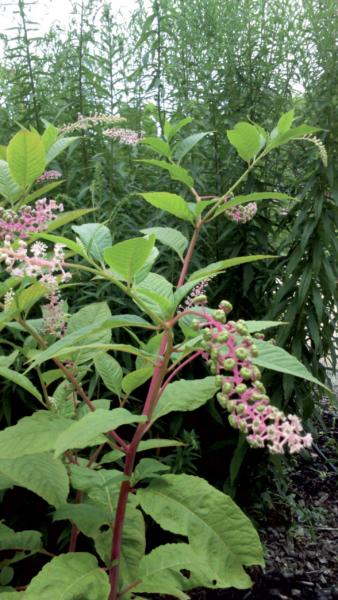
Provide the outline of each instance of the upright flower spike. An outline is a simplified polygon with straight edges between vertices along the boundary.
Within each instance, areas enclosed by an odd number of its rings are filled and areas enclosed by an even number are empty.
[[[217,396],[218,403],[230,413],[229,420],[231,425],[246,434],[248,443],[254,448],[267,447],[271,453],[284,453],[287,447],[292,454],[312,445],[312,434],[302,435],[303,429],[298,416],[290,414],[286,416],[281,410],[271,404],[264,387],[259,369],[253,364],[252,359],[258,355],[258,351],[243,320],[225,322],[225,315],[229,313],[231,305],[223,301],[212,315],[205,313],[205,322],[200,322],[200,326],[204,340],[203,345],[204,351],[203,355],[212,373],[216,375],[222,390]]]

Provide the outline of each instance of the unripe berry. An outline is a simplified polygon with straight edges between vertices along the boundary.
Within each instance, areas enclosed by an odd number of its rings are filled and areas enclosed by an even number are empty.
[[[227,370],[232,371],[235,366],[235,360],[231,358],[228,358],[224,360],[223,365],[224,369]]]
[[[247,328],[244,324],[241,323],[237,323],[236,326],[236,332],[240,335],[247,336],[249,332]]]
[[[251,399],[255,401],[255,402],[257,401],[261,401],[263,397],[261,393],[257,392],[255,392],[251,395]]]
[[[251,347],[251,352],[252,356],[256,357],[257,356],[259,355],[259,351],[256,345],[253,344]]]
[[[228,341],[229,337],[229,333],[227,331],[223,331],[223,332],[218,334],[216,340],[220,343],[224,343]]]
[[[241,403],[237,405],[236,410],[237,414],[242,414],[245,409],[245,404]]]
[[[191,325],[194,330],[198,331],[200,328],[200,321],[197,319],[193,319]]]
[[[216,375],[216,378],[215,378],[217,385],[222,386],[223,382],[223,376],[221,375]]]
[[[263,340],[265,339],[265,335],[261,333],[255,333],[254,336],[257,339]]]
[[[211,351],[211,358],[216,359],[217,359],[219,355],[219,351],[218,349],[214,347]]]
[[[260,381],[256,381],[255,383],[255,387],[261,392],[264,394],[266,391],[264,384]]]
[[[244,360],[246,359],[248,355],[248,351],[244,348],[242,347],[238,347],[235,352],[238,359],[239,358],[240,360]]]
[[[240,370],[240,375],[246,380],[252,379],[251,378],[252,374],[251,370],[246,367],[242,367]]]
[[[233,415],[229,415],[228,420],[230,425],[235,428],[237,427],[237,423]]]
[[[207,302],[207,296],[203,294],[199,294],[201,295],[196,296],[192,299],[192,303],[195,304],[203,304]]]
[[[223,323],[225,323],[226,319],[225,314],[222,310],[214,310],[213,312],[213,316],[216,321]]]
[[[252,375],[254,380],[257,380],[261,379],[261,373],[257,366],[253,365],[252,370]]]
[[[238,394],[242,394],[246,391],[247,387],[243,382],[242,384],[238,384],[235,389],[236,393]]]
[[[210,340],[212,337],[212,332],[210,328],[204,328],[202,331],[203,338],[206,340]]]
[[[216,375],[217,373],[217,368],[215,364],[212,364],[210,367],[210,372],[212,375]]]
[[[222,386],[222,391],[227,394],[231,392],[233,389],[233,383],[229,381],[225,381]]]
[[[227,404],[229,397],[221,393],[218,393],[216,396],[218,402],[223,409],[225,409],[227,408]]]
[[[222,300],[219,305],[219,308],[223,310],[225,314],[229,314],[232,310],[233,308],[231,303],[225,300]]]

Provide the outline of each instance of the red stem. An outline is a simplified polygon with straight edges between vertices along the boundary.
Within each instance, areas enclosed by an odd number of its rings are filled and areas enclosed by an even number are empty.
[[[175,378],[178,372],[182,370],[185,366],[194,360],[199,356],[202,355],[203,351],[201,350],[196,352],[181,363],[178,366],[170,375],[165,381],[162,386],[160,390],[160,394],[161,396],[164,390],[170,382],[171,380]]]
[[[200,221],[196,226],[188,248],[184,261],[180,276],[178,281],[177,288],[181,287],[185,280],[186,276],[190,263],[192,255],[200,233],[202,222]]]

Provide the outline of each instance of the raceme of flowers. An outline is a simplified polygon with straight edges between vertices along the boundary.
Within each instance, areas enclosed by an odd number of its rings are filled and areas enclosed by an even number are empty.
[[[298,417],[292,414],[286,415],[276,407],[271,404],[261,379],[261,374],[258,368],[253,364],[252,359],[258,355],[258,350],[243,320],[226,322],[226,316],[232,309],[231,304],[225,301],[221,301],[219,309],[210,314],[204,311],[205,321],[195,320],[196,327],[202,330],[203,340],[202,346],[204,351],[203,356],[210,367],[211,373],[215,374],[222,390],[217,396],[219,404],[225,409],[230,412],[229,421],[231,425],[246,434],[248,443],[254,448],[267,447],[271,453],[284,453],[287,447],[291,454],[311,446],[312,440],[311,434],[302,434],[303,430],[302,425]]]
[[[44,198],[37,201],[33,207],[29,206],[24,206],[17,212],[13,210],[0,208],[0,239],[12,240],[16,237],[27,238],[30,234],[40,232],[47,229],[48,223],[56,218],[58,212],[62,212],[64,208],[62,204],[58,204],[55,200],[48,200]]]
[[[142,138],[140,134],[134,131],[129,129],[116,128],[112,128],[106,130],[103,132],[106,136],[119,141],[122,143],[129,145],[134,145],[138,143]]]
[[[63,134],[68,133],[78,130],[84,130],[96,125],[103,124],[114,123],[118,123],[126,121],[125,117],[116,116],[118,115],[95,114],[87,116],[82,115],[78,113],[77,121],[73,123],[67,124],[62,125],[59,131]]]
[[[256,214],[257,210],[257,204],[254,202],[249,202],[248,204],[242,205],[233,206],[227,209],[224,213],[228,220],[242,224],[246,223],[253,219]]]
[[[55,170],[47,170],[49,171],[45,171],[41,176],[37,178],[36,182],[38,183],[42,183],[46,181],[51,181],[59,179],[63,176],[62,175],[59,171]]]

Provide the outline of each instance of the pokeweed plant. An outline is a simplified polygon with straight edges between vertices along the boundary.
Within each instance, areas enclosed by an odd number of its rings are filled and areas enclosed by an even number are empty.
[[[267,447],[272,453],[295,452],[311,445],[311,434],[305,434],[297,415],[286,415],[271,404],[261,379],[260,368],[267,368],[298,376],[322,386],[295,358],[263,338],[262,331],[281,322],[228,321],[232,306],[224,299],[215,310],[208,306],[206,291],[209,280],[230,267],[252,261],[276,258],[269,256],[245,256],[221,260],[189,274],[190,262],[202,228],[218,216],[244,223],[254,216],[259,201],[289,201],[288,195],[273,191],[239,196],[234,193],[252,169],[273,149],[293,139],[304,138],[317,130],[305,125],[292,128],[293,112],[283,115],[270,136],[256,124],[240,123],[226,135],[248,166],[243,174],[221,197],[200,197],[189,172],[180,164],[184,157],[205,134],[195,134],[175,143],[175,136],[191,119],[164,124],[164,138],[133,139],[130,131],[112,133],[124,143],[140,142],[160,154],[162,159],[146,159],[147,164],[166,170],[173,179],[186,187],[194,202],[169,192],[143,192],[145,202],[190,224],[192,231],[190,241],[177,228],[155,227],[142,230],[143,235],[112,245],[110,230],[100,222],[74,226],[75,240],[49,232],[83,212],[70,213],[63,220],[54,213],[62,208],[53,201],[40,200],[32,207],[28,205],[51,190],[55,181],[31,192],[37,181],[56,175],[43,175],[48,159],[73,141],[48,124],[42,137],[35,131],[21,130],[4,150],[1,165],[1,194],[12,206],[2,209],[0,257],[4,266],[2,327],[26,335],[24,343],[7,356],[0,356],[0,375],[25,388],[43,407],[0,432],[0,487],[4,490],[16,485],[36,493],[55,508],[53,519],[72,522],[68,552],[53,557],[23,590],[11,586],[13,571],[11,564],[39,552],[46,554],[39,531],[15,531],[1,523],[0,548],[16,552],[2,563],[3,600],[19,596],[27,600],[57,598],[99,600],[139,597],[143,593],[164,593],[183,599],[193,587],[224,588],[231,586],[242,589],[252,585],[244,567],[263,564],[262,549],[255,529],[233,500],[197,476],[168,474],[168,466],[156,458],[140,458],[142,452],[181,444],[175,440],[151,438],[153,423],[172,412],[194,411],[216,395],[221,409],[229,413],[230,424],[244,433],[251,447]],[[112,314],[106,302],[87,305],[68,316],[61,299],[62,285],[83,272],[92,276],[97,283],[108,281],[136,304],[138,314]],[[152,269],[159,254],[156,241],[176,251],[182,263],[175,285]],[[179,539],[145,553],[145,514]],[[185,367],[198,359],[206,362],[210,376],[186,380],[180,377]],[[148,388],[142,409],[132,413],[132,393],[148,381]],[[97,555],[76,551],[79,532],[93,541]],[[93,398],[93,385],[85,378],[94,372],[94,388],[99,380],[114,399]],[[124,327],[134,342],[130,344],[113,343],[112,330]],[[111,353],[125,353],[136,357],[134,369],[127,371]],[[24,374],[10,368],[19,354],[30,364]],[[43,298],[48,298],[40,319],[31,317],[32,308]],[[75,495],[69,498],[70,485]]]

